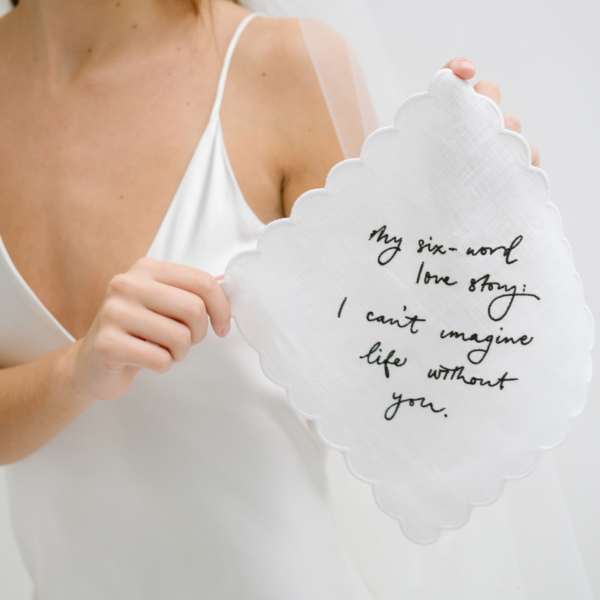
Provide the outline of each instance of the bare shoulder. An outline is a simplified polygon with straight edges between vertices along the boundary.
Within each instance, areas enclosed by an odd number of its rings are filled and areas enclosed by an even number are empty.
[[[316,22],[301,25],[299,19],[256,18],[240,42],[240,52],[237,58],[239,66],[253,79],[260,77],[269,89],[277,92],[279,99],[290,98],[305,98],[309,96],[323,96],[311,54],[307,45],[306,34],[318,38],[319,46],[330,48],[340,48],[345,45],[344,39],[326,26]],[[298,102],[296,108],[301,108],[300,104],[308,108],[306,104]]]
[[[274,74],[287,76],[291,68],[297,74],[310,75],[312,64],[299,21],[295,19],[285,19],[263,18],[258,17],[252,24],[245,38],[242,48],[241,57],[246,66],[257,65],[269,66]]]
[[[233,167],[236,172],[251,168],[252,161],[242,150],[244,138],[239,132],[246,131],[255,151],[253,159],[261,163],[255,166],[271,182],[274,193],[270,195],[269,206],[281,216],[287,215],[298,196],[306,190],[323,186],[328,172],[343,157],[300,21],[294,19],[256,18],[250,25],[241,40],[232,65],[231,76],[223,108],[231,128],[235,127],[236,135],[228,134],[225,122],[224,129]],[[242,190],[251,206],[253,194],[258,192],[258,184],[256,190],[250,189]],[[332,40],[336,41],[336,34],[331,34]],[[256,182],[258,175],[250,179]],[[261,198],[266,198],[263,189]]]

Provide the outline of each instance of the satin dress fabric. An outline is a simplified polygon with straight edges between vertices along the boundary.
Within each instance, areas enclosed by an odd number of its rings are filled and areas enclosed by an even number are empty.
[[[260,369],[258,356],[241,337],[233,323],[230,335],[223,340],[211,333],[165,376],[142,370],[129,391],[118,400],[96,402],[44,447],[6,469],[14,531],[25,563],[35,585],[35,600],[209,600],[367,600],[370,596],[349,562],[332,524],[322,457],[315,439],[287,403],[284,390],[267,380]],[[264,226],[244,200],[231,168],[223,138],[219,113],[231,57],[246,25],[257,15],[250,15],[239,26],[226,53],[211,117],[147,256],[191,266],[219,276],[235,253],[253,249]],[[38,299],[19,274],[0,239],[0,367],[26,363],[75,341]]]

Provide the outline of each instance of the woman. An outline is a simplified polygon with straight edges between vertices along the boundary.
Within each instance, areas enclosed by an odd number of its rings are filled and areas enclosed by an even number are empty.
[[[299,194],[322,185],[330,168],[344,157],[301,29],[297,21],[248,17],[248,10],[224,0],[197,5],[184,0],[117,0],[87,4],[66,0],[24,0],[0,24],[0,309],[0,460],[12,464],[9,476],[15,530],[39,600],[97,598],[247,598],[369,598],[336,539],[329,517],[320,454],[309,432],[290,410],[281,391],[261,376],[256,357],[230,326],[229,307],[216,279],[235,252],[253,247],[264,224],[289,214]],[[472,78],[476,69],[463,58],[447,64],[459,77]],[[481,81],[475,90],[499,101],[497,86]],[[519,131],[518,119],[506,116],[506,127]]]

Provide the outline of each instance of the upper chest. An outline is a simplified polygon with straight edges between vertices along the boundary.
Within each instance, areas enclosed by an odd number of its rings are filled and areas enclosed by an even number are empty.
[[[17,269],[50,312],[76,337],[85,334],[101,302],[109,279],[117,273],[123,272],[148,251],[207,124],[214,98],[223,56],[223,47],[196,52],[184,52],[109,81],[99,77],[85,82],[67,94],[55,94],[11,72],[11,86],[0,86],[0,171],[0,234]],[[235,97],[228,103],[229,141],[234,153],[261,161],[260,168],[248,170],[253,180],[246,182],[242,173],[240,183],[257,215],[270,221],[280,192],[274,169],[264,168],[264,157],[256,157],[247,127],[236,127]]]
[[[206,128],[214,101],[224,50],[205,43],[202,48],[174,53],[163,60],[140,65],[137,69],[108,77],[90,77],[64,93],[54,93],[38,83],[10,72],[0,74],[0,80],[8,84],[0,86],[0,230],[6,238],[23,221],[28,221],[28,231],[59,229],[66,233],[73,218],[104,215],[109,226],[135,217],[142,238],[144,226],[156,229],[157,217],[164,214]],[[247,162],[265,160],[265,154],[259,157],[252,150],[265,144],[268,128],[249,127],[241,116],[240,105],[254,102],[260,105],[260,96],[248,89],[244,98],[236,94],[235,73],[228,78],[226,90],[235,89],[225,106],[228,143],[234,155],[244,154]],[[33,223],[28,216],[33,211],[42,217]],[[265,214],[265,207],[254,202],[255,211]]]

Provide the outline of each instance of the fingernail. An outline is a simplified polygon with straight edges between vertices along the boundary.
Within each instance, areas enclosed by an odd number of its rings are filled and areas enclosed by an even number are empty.
[[[224,338],[225,337],[227,336],[230,331],[231,327],[230,323],[223,328],[221,329],[220,333],[220,337]]]
[[[458,62],[458,65],[465,68],[474,68],[474,64],[467,60],[462,60]]]

